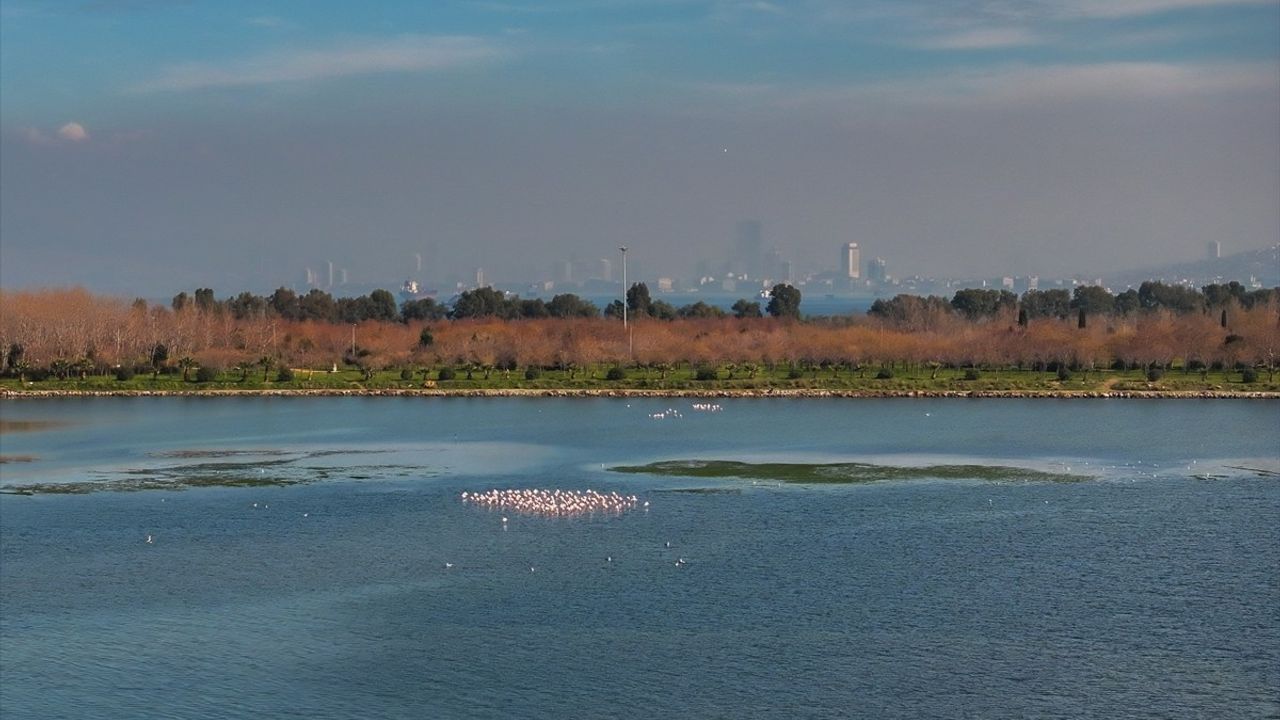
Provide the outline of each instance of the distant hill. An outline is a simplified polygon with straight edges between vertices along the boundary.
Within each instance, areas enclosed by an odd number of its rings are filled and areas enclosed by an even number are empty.
[[[1234,254],[1215,259],[1206,259],[1141,269],[1100,274],[1106,285],[1117,292],[1129,287],[1136,287],[1145,281],[1156,280],[1171,284],[1187,282],[1197,287],[1217,282],[1238,281],[1248,286],[1251,280],[1261,287],[1280,287],[1280,244],[1265,249]]]

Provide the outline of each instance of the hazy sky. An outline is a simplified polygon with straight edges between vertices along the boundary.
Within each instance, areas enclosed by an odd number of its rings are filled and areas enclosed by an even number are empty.
[[[393,284],[412,273],[415,253],[450,271],[481,265],[496,282],[548,275],[553,259],[612,257],[626,243],[634,275],[688,275],[699,258],[717,265],[729,250],[736,220],[760,219],[766,240],[803,268],[836,264],[839,243],[860,242],[865,257],[882,256],[893,274],[1068,274],[1202,257],[1208,240],[1220,240],[1226,254],[1280,242],[1280,3],[1275,0],[907,0],[756,2],[677,0],[573,0],[465,2],[3,0],[0,4],[0,287],[80,284],[110,292],[154,296],[210,285],[220,294],[300,283],[304,268],[332,260],[358,282]]]

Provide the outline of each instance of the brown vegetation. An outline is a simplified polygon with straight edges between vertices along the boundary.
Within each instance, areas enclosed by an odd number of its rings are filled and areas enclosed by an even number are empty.
[[[237,319],[231,313],[188,307],[179,310],[98,296],[75,289],[0,293],[0,367],[10,370],[59,367],[70,373],[125,367],[152,370],[157,346],[164,346],[162,364],[220,368],[265,373],[267,366],[322,369],[351,363],[372,370],[450,365],[480,376],[530,367],[597,368],[602,364],[635,365],[657,376],[674,364],[718,366],[745,377],[761,366],[792,365],[810,373],[864,373],[872,366],[1034,367],[1065,366],[1084,371],[1122,363],[1130,367],[1256,366],[1273,373],[1280,344],[1280,307],[1273,301],[1229,309],[1230,325],[1222,327],[1218,313],[1200,312],[1177,314],[1161,309],[1122,315],[1091,316],[1086,328],[1078,328],[1076,318],[1038,318],[1020,326],[1014,309],[973,321],[960,314],[928,310],[903,318],[852,317],[803,321],[768,318],[691,318],[666,321],[643,319],[632,322],[630,340],[619,321],[608,318],[470,319],[397,322],[367,321],[354,325],[288,320],[266,314]],[[430,328],[431,343],[423,344],[423,327]]]

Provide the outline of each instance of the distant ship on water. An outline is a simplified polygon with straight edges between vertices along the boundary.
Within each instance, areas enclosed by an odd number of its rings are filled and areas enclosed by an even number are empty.
[[[423,288],[417,281],[410,279],[405,281],[399,294],[401,302],[425,299],[435,299],[437,296],[437,291],[432,289]]]

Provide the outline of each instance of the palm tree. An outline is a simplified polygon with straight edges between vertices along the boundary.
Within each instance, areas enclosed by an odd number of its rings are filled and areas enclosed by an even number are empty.
[[[80,375],[80,379],[83,380],[87,379],[87,375],[96,368],[93,360],[88,357],[82,357],[75,361],[72,368]]]
[[[269,356],[263,355],[257,362],[263,369],[264,374],[263,377],[263,383],[267,382],[269,372],[276,364],[274,359]]]
[[[183,382],[189,382],[189,372],[199,364],[194,359],[189,356],[184,356],[177,361],[178,366],[182,371],[182,378]]]
[[[67,379],[71,369],[71,363],[65,359],[59,358],[51,361],[49,368],[52,373],[59,379],[63,380]]]
[[[31,364],[24,359],[19,358],[11,363],[11,370],[17,374],[20,383],[25,383],[25,375],[31,368]]]

